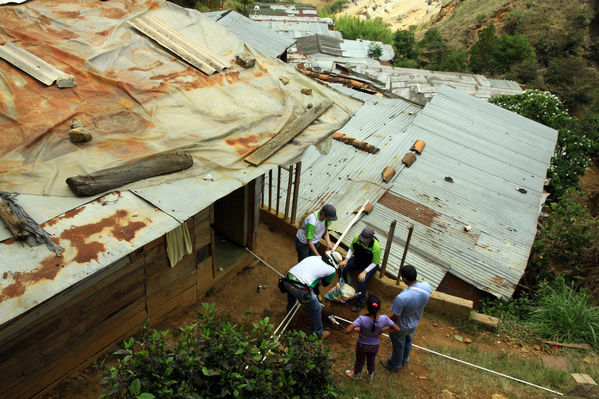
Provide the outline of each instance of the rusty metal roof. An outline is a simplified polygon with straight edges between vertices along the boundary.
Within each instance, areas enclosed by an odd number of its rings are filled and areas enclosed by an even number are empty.
[[[278,60],[254,51],[221,26],[194,10],[184,9],[162,0],[143,0],[132,3],[114,2],[81,2],[73,0],[43,0],[0,8],[0,42],[10,41],[76,77],[77,87],[65,90],[42,84],[17,68],[0,60],[0,75],[5,83],[0,90],[6,117],[0,123],[0,191],[18,193],[14,199],[66,249],[62,258],[57,258],[45,246],[29,247],[12,239],[4,224],[0,222],[0,324],[8,321],[97,272],[143,245],[165,234],[196,213],[279,164],[286,165],[297,161],[308,146],[319,142],[345,123],[360,103],[319,85]],[[120,188],[118,192],[87,198],[75,198],[65,184],[65,177],[90,172],[162,152],[181,149],[188,151],[194,158],[194,166],[185,171],[143,180]],[[239,52],[249,52],[256,60],[256,67],[246,70],[231,61],[231,68],[208,76],[131,27],[125,22],[145,14],[155,15],[206,52],[232,61]],[[309,102],[316,103],[330,98],[336,103],[321,117],[259,167],[249,167],[242,158],[300,114]],[[76,145],[65,139],[74,116],[93,132],[92,142]],[[310,96],[301,93],[301,88],[313,88]],[[279,77],[288,77],[288,85],[281,84]]]
[[[382,246],[386,246],[388,229],[392,220],[397,222],[387,268],[388,275],[396,275],[403,253],[409,224],[415,225],[406,261],[417,268],[420,279],[428,281],[435,289],[448,272],[482,290],[502,299],[510,298],[525,269],[536,230],[537,218],[544,198],[543,187],[557,137],[555,130],[445,86],[433,98],[422,110],[399,100],[384,100],[362,93],[355,95],[367,102],[340,131],[381,147],[381,151],[374,155],[364,153],[334,141],[332,151],[326,156],[311,151],[303,162],[301,178],[302,192],[299,199],[298,214],[328,202],[336,206],[339,220],[333,223],[333,231],[342,232],[353,216],[351,212],[369,199],[374,205],[373,212],[359,221],[343,239],[346,245],[366,226],[373,227]],[[411,167],[401,169],[398,162],[418,139],[424,140],[427,146]],[[389,164],[399,171],[390,184],[384,184],[380,177],[383,167]]]

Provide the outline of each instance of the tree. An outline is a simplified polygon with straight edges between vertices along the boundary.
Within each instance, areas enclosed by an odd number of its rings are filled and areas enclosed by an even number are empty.
[[[415,36],[413,31],[407,30],[399,30],[395,32],[394,41],[393,42],[397,60],[401,60],[414,59],[418,56],[418,51]]]
[[[442,70],[445,57],[448,51],[448,47],[438,30],[433,28],[428,30],[425,34],[422,40],[417,44],[420,51],[419,64],[420,66],[430,70]]]
[[[382,46],[378,43],[373,42],[369,44],[367,54],[368,57],[374,59],[379,60],[383,53],[383,49]]]
[[[496,34],[495,25],[491,24],[480,32],[479,39],[469,50],[470,59],[469,64],[469,69],[475,73],[479,73],[494,70],[498,67],[495,64],[496,54],[499,48],[499,40]]]

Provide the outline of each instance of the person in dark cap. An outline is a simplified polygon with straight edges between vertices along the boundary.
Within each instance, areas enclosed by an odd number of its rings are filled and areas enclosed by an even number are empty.
[[[354,270],[359,271],[358,280],[359,280],[358,287],[359,294],[357,299],[352,308],[352,311],[357,312],[364,306],[366,300],[367,282],[376,272],[379,267],[381,255],[381,247],[379,242],[374,236],[374,230],[370,227],[365,227],[359,235],[355,236],[350,246],[345,259],[339,265],[341,272],[341,278],[347,282],[347,273]]]
[[[336,211],[335,207],[330,204],[326,204],[318,211],[309,214],[303,221],[297,232],[295,240],[295,244],[298,257],[298,263],[308,256],[320,256],[318,248],[321,238],[325,239],[327,246],[326,250],[332,250],[332,245],[330,239],[328,227],[330,226],[331,222],[337,220]]]

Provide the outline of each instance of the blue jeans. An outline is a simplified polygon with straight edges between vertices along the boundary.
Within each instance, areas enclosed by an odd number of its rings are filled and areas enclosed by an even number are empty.
[[[412,346],[412,342],[416,327],[411,329],[403,329],[399,332],[393,332],[388,334],[392,343],[392,353],[387,362],[390,369],[400,369],[404,365],[409,362],[409,354]]]
[[[284,283],[288,293],[288,301],[286,313],[288,313],[293,307],[298,299],[299,298],[309,298],[308,301],[302,304],[308,309],[310,319],[310,334],[315,333],[319,338],[322,334],[323,327],[322,322],[321,311],[322,307],[315,293],[311,290],[306,290],[298,288],[294,285],[287,282]]]
[[[311,250],[308,244],[301,243],[297,237],[295,239],[295,244],[296,250],[298,257],[298,263],[302,261],[305,258],[309,256],[313,256],[314,255]],[[318,248],[320,244],[318,241],[314,246],[318,251]]]
[[[377,265],[374,269],[367,273],[364,281],[359,281],[358,288],[359,294],[355,305],[363,306],[366,301],[367,281],[378,271],[379,267]],[[352,256],[349,260],[345,267],[341,270],[341,276],[343,280],[347,282],[347,273],[350,271],[357,270],[360,272],[364,270],[366,266],[360,265],[355,261],[355,257]]]

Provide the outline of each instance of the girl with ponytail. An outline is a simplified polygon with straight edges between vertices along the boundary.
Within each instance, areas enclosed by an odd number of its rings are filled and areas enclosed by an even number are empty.
[[[367,315],[360,316],[346,328],[345,333],[352,333],[354,330],[358,332],[356,347],[356,358],[353,370],[347,370],[345,374],[350,377],[358,380],[366,359],[369,380],[373,379],[375,368],[375,361],[380,342],[380,335],[386,327],[390,327],[391,331],[400,332],[399,327],[386,315],[378,315],[381,305],[380,299],[373,295],[369,295],[366,302],[368,311]]]

